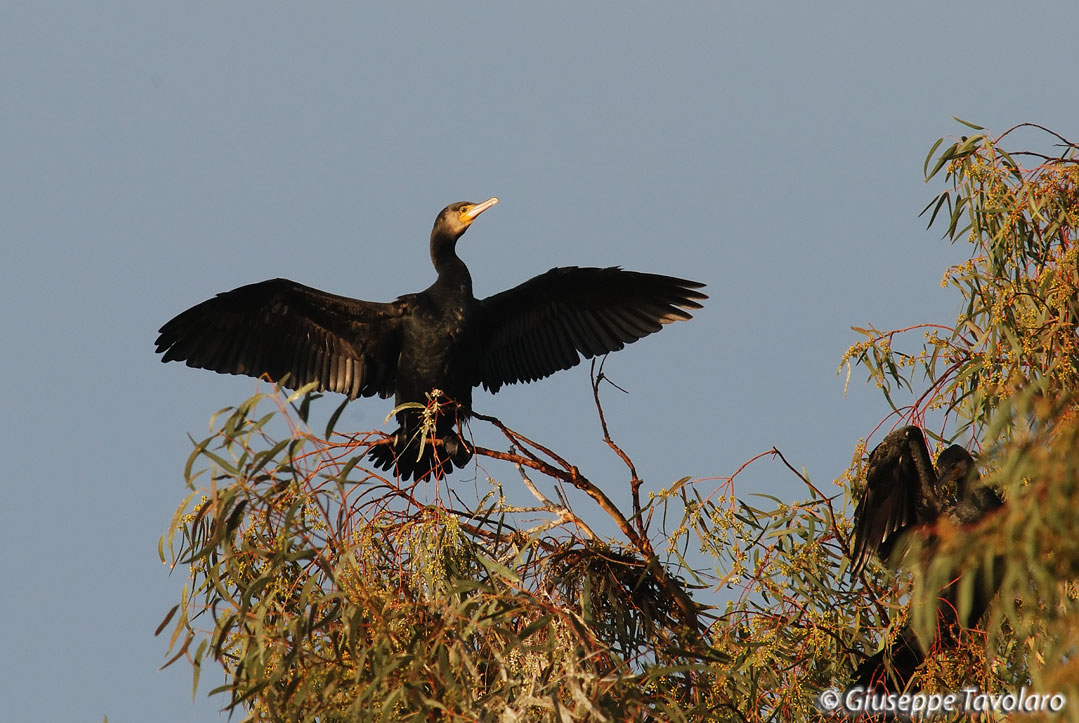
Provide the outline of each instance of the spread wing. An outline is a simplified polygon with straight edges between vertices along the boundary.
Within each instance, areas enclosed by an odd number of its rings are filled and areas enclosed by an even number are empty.
[[[854,516],[854,542],[852,570],[861,570],[875,552],[886,558],[898,534],[913,524],[931,521],[923,518],[932,505],[934,478],[928,450],[922,432],[916,427],[908,426],[892,432],[872,451],[867,465],[865,490]],[[929,464],[928,478],[919,468]]]
[[[292,389],[317,381],[320,389],[339,392],[350,397],[379,395],[386,398],[394,393],[397,360],[400,348],[401,322],[408,309],[403,302],[373,303],[330,294],[284,279],[274,279],[241,287],[218,295],[179,314],[160,328],[156,351],[163,355],[162,361],[183,361],[189,366],[218,372],[258,377],[265,374],[277,382],[288,374],[286,385]]]
[[[481,301],[478,329],[478,379],[474,381],[495,392],[504,384],[535,381],[576,365],[580,360],[622,349],[624,345],[660,330],[663,324],[692,318],[688,310],[699,309],[706,295],[698,291],[704,284],[666,276],[626,271],[616,267],[602,268],[565,267],[553,269],[522,284]]]

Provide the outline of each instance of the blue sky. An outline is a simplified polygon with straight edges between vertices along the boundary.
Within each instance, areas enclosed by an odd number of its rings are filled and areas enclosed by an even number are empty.
[[[4,403],[1,595],[4,708],[9,720],[224,721],[204,692],[219,682],[208,672],[193,703],[189,667],[159,671],[166,645],[151,634],[184,583],[158,562],[156,544],[182,497],[188,433],[201,437],[213,412],[254,392],[255,381],[159,364],[152,352],[156,329],[175,313],[219,291],[278,275],[354,297],[386,301],[432,282],[426,241],[436,212],[450,201],[501,198],[459,244],[482,298],[558,265],[617,265],[706,281],[711,299],[693,322],[674,325],[610,358],[606,371],[632,394],[606,394],[612,429],[652,489],[684,476],[721,477],[774,444],[824,488],[847,466],[854,446],[888,411],[857,369],[847,396],[835,367],[858,327],[953,319],[959,299],[938,285],[945,266],[967,251],[944,244],[916,215],[938,188],[921,182],[922,161],[936,137],[964,132],[954,115],[1000,130],[1032,120],[1075,138],[1079,101],[1072,90],[1079,52],[1064,29],[1079,27],[1079,6],[1064,3],[742,4],[549,3],[480,5],[234,2],[7,2],[0,13],[0,210]],[[475,406],[559,451],[617,498],[626,476],[600,441],[584,365],[540,383],[476,395]],[[779,465],[763,463],[739,478],[739,495],[765,491],[792,500],[806,495]],[[380,428],[391,403],[370,399],[351,407],[339,427]],[[490,465],[488,471],[512,488],[516,473]]]

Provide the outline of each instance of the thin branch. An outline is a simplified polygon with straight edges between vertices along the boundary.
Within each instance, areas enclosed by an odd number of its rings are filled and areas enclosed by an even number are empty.
[[[642,537],[647,536],[647,531],[640,501],[640,488],[643,482],[639,477],[634,464],[630,458],[612,438],[609,431],[599,394],[599,386],[601,382],[606,381],[616,388],[625,391],[606,378],[603,369],[607,356],[600,361],[598,372],[596,366],[596,359],[592,360],[590,371],[592,391],[595,405],[601,425],[604,440],[607,444],[619,457],[627,467],[631,476],[630,485],[631,485],[633,516],[636,522],[638,531]]]
[[[573,513],[567,505],[558,505],[552,502],[540,492],[529,477],[521,464],[517,464],[516,467],[524,483],[529,490],[541,503],[545,509],[558,515],[560,519],[550,522],[550,526],[571,522],[576,526],[590,539],[597,540],[598,538],[583,520]]]

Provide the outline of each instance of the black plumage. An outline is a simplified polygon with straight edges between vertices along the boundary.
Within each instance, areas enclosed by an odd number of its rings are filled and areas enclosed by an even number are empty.
[[[935,546],[931,528],[943,517],[958,525],[974,525],[1003,504],[996,491],[980,482],[973,456],[960,445],[952,445],[942,452],[934,470],[922,430],[908,425],[891,433],[870,454],[866,475],[866,489],[855,512],[852,569],[855,573],[863,568],[875,553],[886,563],[907,532],[920,529],[929,534],[924,547],[925,554],[931,556]],[[974,626],[984,614],[999,584],[995,561],[976,569],[956,570],[951,583],[939,592],[937,610],[937,645],[954,646],[959,630]],[[906,688],[917,669],[925,659],[926,651],[911,627],[907,625],[892,644],[866,659],[856,671],[853,684],[868,688],[901,690]],[[961,577],[973,576],[973,600],[965,615],[960,620],[958,594]]]
[[[513,288],[478,301],[473,295],[471,275],[456,251],[456,241],[478,216],[499,201],[494,198],[479,204],[460,202],[446,207],[435,220],[429,247],[437,278],[425,291],[402,296],[393,302],[375,303],[334,295],[284,279],[269,280],[224,292],[183,312],[162,326],[156,344],[163,361],[183,361],[189,366],[230,374],[264,375],[293,389],[314,382],[319,388],[352,397],[375,396],[428,405],[430,392],[439,389],[442,414],[437,417],[434,438],[419,444],[421,410],[401,410],[392,446],[376,447],[370,455],[376,467],[393,468],[405,479],[445,474],[447,462],[462,467],[472,455],[455,430],[472,409],[472,388],[481,385],[495,393],[505,384],[536,381],[592,357],[609,353],[660,329],[663,324],[691,318],[690,310],[701,308],[703,284],[672,277],[607,268],[555,268]]]

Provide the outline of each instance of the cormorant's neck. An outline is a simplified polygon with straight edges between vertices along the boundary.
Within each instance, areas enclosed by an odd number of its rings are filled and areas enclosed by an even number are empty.
[[[430,248],[432,262],[438,275],[437,285],[461,288],[471,294],[472,283],[470,274],[465,264],[456,253],[456,243],[458,237],[442,232],[436,228],[432,234]]]

